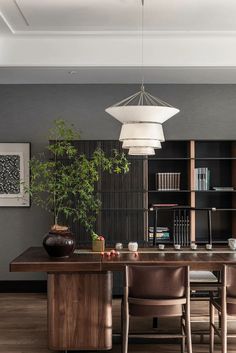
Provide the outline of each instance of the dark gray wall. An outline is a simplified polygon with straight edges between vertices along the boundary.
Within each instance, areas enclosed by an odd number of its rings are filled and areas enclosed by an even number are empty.
[[[0,142],[32,142],[32,154],[43,151],[43,147],[47,141],[47,132],[55,118],[64,118],[73,123],[81,130],[83,139],[117,139],[119,135],[120,125],[116,120],[109,116],[103,111],[106,107],[124,98],[138,90],[138,85],[0,85]],[[147,87],[152,94],[158,96],[174,106],[178,107],[181,112],[166,123],[164,128],[167,139],[236,139],[236,85],[148,85]],[[10,274],[8,268],[9,261],[15,257],[27,247],[41,244],[42,235],[47,231],[50,222],[49,215],[33,206],[29,209],[19,208],[0,208],[0,280],[15,279],[37,279],[42,278],[42,274]]]

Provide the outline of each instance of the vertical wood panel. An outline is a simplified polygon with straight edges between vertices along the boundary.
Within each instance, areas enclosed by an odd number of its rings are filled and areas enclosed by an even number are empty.
[[[148,227],[145,224],[145,217],[144,208],[148,206],[144,191],[147,186],[144,180],[144,160],[133,157],[129,157],[131,164],[129,173],[125,175],[110,174],[105,172],[101,174],[101,179],[97,185],[98,195],[102,203],[102,209],[97,216],[96,231],[105,236],[107,240],[107,244],[112,245],[116,242],[120,241],[125,243],[131,240],[137,240],[141,242],[144,240],[144,229]],[[78,149],[79,153],[83,153],[90,158],[94,150],[98,147],[102,149],[107,156],[111,156],[113,150],[115,149],[120,152],[124,152],[120,142],[112,140],[94,141],[85,141],[81,140],[75,142]],[[89,242],[90,239],[83,228],[78,224],[71,224],[72,229],[77,236],[77,241],[79,244]],[[144,206],[145,201],[146,205]]]
[[[48,275],[48,330],[49,348],[57,350],[67,349],[92,350],[106,350],[112,348],[112,275],[110,271],[105,273],[70,273],[66,274],[60,273]]]
[[[195,141],[190,141],[190,158],[189,171],[189,175],[190,191],[191,189],[190,196],[190,205],[191,207],[195,207],[196,205],[196,195],[194,189],[195,191],[195,178],[194,174],[195,164],[195,153],[196,155],[195,146]],[[190,225],[191,223],[190,230],[190,240],[194,242],[196,238],[196,216],[195,211],[191,211],[190,214]]]
[[[232,186],[235,187],[236,187],[236,160],[232,160]],[[232,236],[236,238],[236,216],[235,212],[232,212]],[[235,158],[236,158],[236,142],[232,142],[232,157]],[[232,208],[236,208],[236,196],[234,192],[232,195]]]

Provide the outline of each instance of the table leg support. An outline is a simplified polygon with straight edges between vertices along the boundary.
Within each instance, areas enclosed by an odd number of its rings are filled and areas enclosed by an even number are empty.
[[[112,348],[112,272],[100,272],[78,273],[52,273],[48,274],[48,332],[49,348],[55,350],[107,350]]]

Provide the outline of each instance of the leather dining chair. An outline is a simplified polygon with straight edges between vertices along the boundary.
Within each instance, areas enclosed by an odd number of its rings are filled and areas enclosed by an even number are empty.
[[[192,353],[191,329],[190,316],[190,297],[189,274],[189,266],[170,267],[150,266],[138,266],[126,266],[125,270],[124,287],[124,293],[122,305],[122,353],[128,353],[128,338],[134,335],[129,335],[129,321],[132,316],[148,317],[153,318],[154,316],[159,318],[166,317],[181,317],[181,329],[179,333],[173,334],[159,334],[155,333],[147,334],[135,334],[135,336],[154,338],[181,338],[181,351],[184,352],[185,348],[185,337],[186,339],[187,353]]]
[[[227,353],[227,337],[236,337],[236,334],[227,335],[227,316],[236,316],[236,266],[229,265],[225,265],[222,272],[221,277],[221,286],[219,286],[219,292],[217,296],[213,296],[210,300],[210,353],[214,353],[214,342],[215,332],[221,339],[221,349],[222,353]],[[219,323],[219,327],[216,327],[215,322],[215,309],[218,311],[220,320]]]

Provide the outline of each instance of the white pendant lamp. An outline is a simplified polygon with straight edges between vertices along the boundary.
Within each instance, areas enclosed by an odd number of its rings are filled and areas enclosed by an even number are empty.
[[[122,148],[129,148],[129,155],[151,155],[155,154],[154,149],[161,148],[161,142],[165,141],[162,124],[180,111],[178,109],[173,107],[169,104],[145,91],[144,84],[143,85],[144,79],[142,79],[141,89],[138,92],[106,109],[105,111],[123,124],[122,126],[119,140],[123,141]],[[142,6],[142,29],[141,33],[142,53],[142,72],[143,70],[143,24],[144,0],[141,0]]]

